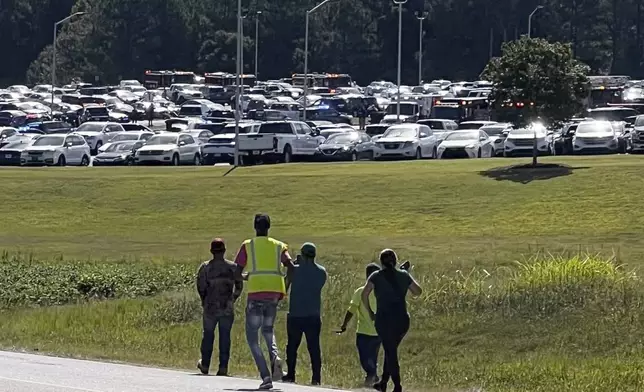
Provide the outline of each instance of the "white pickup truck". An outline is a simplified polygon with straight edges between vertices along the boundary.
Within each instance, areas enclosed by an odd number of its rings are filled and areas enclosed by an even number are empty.
[[[277,161],[287,163],[291,162],[293,158],[300,158],[313,157],[317,148],[320,143],[315,132],[305,123],[300,121],[269,121],[261,124],[257,133],[247,134],[239,134],[239,152],[251,158],[256,157],[263,161]]]

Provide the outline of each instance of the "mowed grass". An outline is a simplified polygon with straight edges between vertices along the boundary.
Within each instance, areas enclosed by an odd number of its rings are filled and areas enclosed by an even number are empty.
[[[364,282],[364,267],[384,247],[394,247],[402,258],[413,261],[415,274],[427,290],[421,299],[409,300],[413,326],[401,349],[404,383],[415,391],[481,389],[498,391],[577,391],[638,390],[644,381],[641,283],[633,271],[641,268],[644,220],[639,201],[644,191],[644,157],[634,156],[550,158],[543,161],[566,164],[568,168],[531,171],[489,171],[522,161],[500,159],[323,165],[303,164],[241,168],[224,177],[225,168],[60,168],[0,170],[4,224],[0,231],[0,247],[29,265],[28,258],[69,269],[80,262],[100,264],[97,274],[112,262],[121,269],[130,262],[183,271],[177,264],[196,266],[207,257],[208,241],[217,235],[228,240],[230,258],[241,241],[252,234],[252,216],[258,212],[270,213],[273,223],[272,235],[289,243],[295,251],[303,241],[314,241],[331,277],[324,293],[324,383],[354,389],[362,378],[351,333],[340,337],[334,334],[354,289]],[[192,289],[176,287],[175,279],[159,279],[166,285],[144,295],[170,290],[156,296],[80,302],[58,307],[9,306],[0,312],[0,347],[109,359],[192,369],[198,356],[200,306]],[[243,333],[243,304],[239,304],[231,369],[234,374],[256,376]],[[276,329],[281,349],[285,349],[285,303]],[[307,360],[300,361],[301,381],[308,381]],[[29,266],[24,271],[43,270]]]

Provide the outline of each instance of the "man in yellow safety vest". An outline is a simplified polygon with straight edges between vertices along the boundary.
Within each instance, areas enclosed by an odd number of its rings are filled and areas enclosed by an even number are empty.
[[[246,335],[248,344],[263,381],[259,388],[263,390],[272,389],[272,380],[281,380],[283,376],[282,366],[274,336],[274,325],[279,301],[285,297],[286,293],[285,275],[282,269],[287,268],[287,276],[291,276],[295,267],[289,254],[287,244],[274,239],[267,235],[270,228],[270,216],[263,214],[257,214],[254,219],[255,237],[242,243],[235,260],[239,273],[247,271],[248,275],[248,295],[246,311]],[[270,371],[260,346],[258,333],[260,329],[268,347],[271,364]]]

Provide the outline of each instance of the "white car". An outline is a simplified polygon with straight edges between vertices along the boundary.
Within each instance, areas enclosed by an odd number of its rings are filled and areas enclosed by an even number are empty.
[[[90,147],[82,136],[74,133],[60,135],[44,135],[39,137],[28,147],[21,152],[21,165],[56,165],[60,166],[73,165],[88,166],[90,162]]]
[[[201,165],[201,147],[190,134],[167,133],[163,133],[151,137],[144,146],[137,150],[135,154],[135,164],[141,164],[154,163],[169,164],[175,166],[182,164],[188,164]]]
[[[481,127],[480,130],[484,131],[490,137],[492,144],[494,148],[494,156],[502,156],[504,151],[504,143],[506,138],[510,132],[513,128],[513,125],[509,123],[498,123]]]
[[[376,147],[374,157],[375,159],[390,158],[411,158],[420,159],[428,157],[437,158],[438,139],[433,132],[428,126],[419,124],[401,124],[392,126],[376,141]]]
[[[523,156],[532,156],[533,153],[535,133],[536,133],[537,145],[537,150],[539,155],[550,155],[551,151],[551,141],[552,137],[547,132],[545,128],[541,126],[536,126],[528,128],[514,129],[509,132],[504,142],[504,157]]]
[[[136,141],[140,140],[143,141],[147,141],[151,137],[155,135],[155,133],[151,131],[125,131],[123,132],[119,132],[110,137],[107,142],[98,149],[98,153],[105,152],[108,147],[112,144],[116,142],[127,141]]]
[[[493,140],[482,130],[466,130],[462,131],[455,131],[450,133],[443,139],[438,148],[438,159],[457,158],[486,158],[494,156]]]
[[[461,122],[458,127],[458,130],[468,130],[479,129],[483,127],[489,126],[497,124],[497,122],[491,121],[464,121],[466,122]]]
[[[618,134],[609,121],[584,121],[578,124],[578,125],[572,140],[574,154],[587,153],[617,153],[619,150],[619,139]]]
[[[202,145],[202,154],[204,164],[210,165],[218,163],[233,163],[234,159],[235,145],[235,124],[228,124],[223,128],[222,133],[212,136],[206,143]],[[261,124],[260,122],[248,122],[239,124],[239,134],[257,133]]]
[[[82,135],[90,146],[91,150],[94,155],[114,134],[125,131],[119,123],[99,122],[85,122],[78,127],[75,131],[78,134]]]

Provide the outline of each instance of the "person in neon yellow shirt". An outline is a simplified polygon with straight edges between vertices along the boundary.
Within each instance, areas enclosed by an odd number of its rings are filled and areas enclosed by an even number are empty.
[[[363,304],[361,298],[364,285],[355,290],[351,300],[349,308],[346,313],[344,320],[338,332],[340,334],[345,332],[349,323],[354,316],[357,316],[356,343],[357,348],[361,365],[366,374],[365,381],[365,385],[369,387],[378,382],[377,369],[377,363],[381,342],[375,327],[374,322],[371,318],[369,312]],[[366,274],[367,278],[380,269],[379,265],[371,263],[366,268]],[[372,309],[376,309],[376,299],[373,293],[369,298]]]

